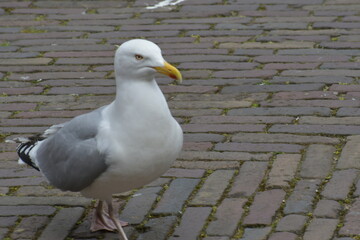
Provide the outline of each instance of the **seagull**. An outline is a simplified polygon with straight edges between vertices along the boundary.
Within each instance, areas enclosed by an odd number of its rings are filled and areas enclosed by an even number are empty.
[[[116,83],[116,96],[114,102],[86,114],[80,115],[65,123],[52,126],[43,133],[29,138],[18,138],[19,145],[17,151],[20,158],[18,162],[23,162],[40,171],[51,184],[61,190],[79,192],[85,197],[99,199],[91,224],[90,231],[102,230],[117,231],[120,239],[128,240],[121,226],[128,224],[117,219],[112,202],[112,194],[124,192],[146,185],[159,177],[169,169],[181,150],[183,143],[183,133],[181,127],[172,116],[165,98],[155,79],[156,72],[164,74],[180,82],[183,80],[179,70],[164,60],[160,49],[155,43],[141,39],[134,39],[123,43],[117,50],[115,55],[114,64]]]

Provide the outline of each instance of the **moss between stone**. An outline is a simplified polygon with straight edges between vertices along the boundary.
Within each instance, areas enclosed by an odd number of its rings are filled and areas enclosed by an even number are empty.
[[[37,29],[33,27],[29,27],[31,28],[25,28],[21,30],[21,33],[46,33],[47,31],[48,30]]]

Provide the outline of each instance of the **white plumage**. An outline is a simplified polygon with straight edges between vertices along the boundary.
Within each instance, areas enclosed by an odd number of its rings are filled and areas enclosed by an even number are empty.
[[[91,230],[95,231],[102,229],[120,231],[122,237],[126,239],[119,220],[115,218],[111,201],[112,194],[126,191],[143,186],[161,176],[171,165],[181,151],[183,140],[182,130],[171,114],[165,99],[154,78],[155,73],[159,72],[181,81],[181,75],[179,71],[164,60],[159,47],[153,43],[145,40],[136,39],[123,43],[116,52],[114,64],[116,79],[116,98],[112,103],[87,114],[81,115],[64,124],[56,125],[50,128],[37,138],[28,139],[19,146],[18,151],[21,160],[41,171],[51,184],[63,190],[79,191],[86,197],[97,198],[101,200],[96,211]],[[107,202],[109,210],[107,214],[102,211],[103,201]]]

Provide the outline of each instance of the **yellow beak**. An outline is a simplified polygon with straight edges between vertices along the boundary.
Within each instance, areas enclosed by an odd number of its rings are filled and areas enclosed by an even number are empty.
[[[168,76],[176,80],[180,83],[182,82],[182,76],[179,70],[167,62],[165,62],[163,67],[154,67],[155,70],[160,73]]]

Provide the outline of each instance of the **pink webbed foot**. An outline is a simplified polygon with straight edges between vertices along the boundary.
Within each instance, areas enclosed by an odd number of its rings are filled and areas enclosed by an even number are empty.
[[[119,220],[117,215],[117,211],[114,211],[115,218],[111,218],[109,214],[108,206],[104,206],[103,201],[99,201],[97,206],[95,210],[92,215],[90,230],[92,232],[103,230],[109,231],[113,232],[118,231],[118,228],[114,222],[115,221],[121,226],[127,226],[128,224],[129,223]],[[114,209],[118,209],[118,207]]]

